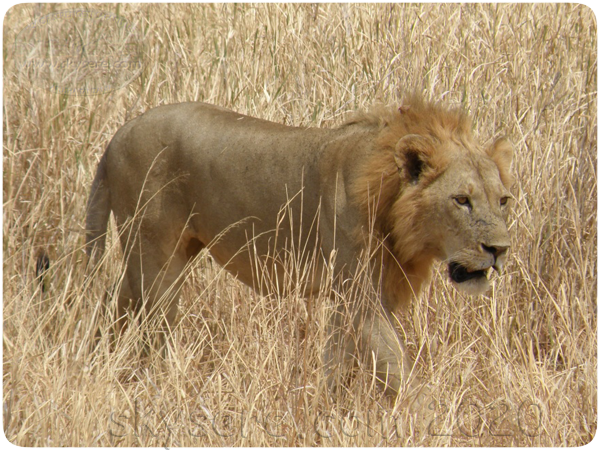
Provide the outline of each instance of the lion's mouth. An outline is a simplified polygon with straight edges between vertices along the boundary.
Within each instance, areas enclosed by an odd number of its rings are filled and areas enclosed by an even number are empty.
[[[471,270],[460,264],[455,262],[451,262],[448,267],[449,271],[449,275],[452,280],[457,283],[462,283],[470,280],[475,279],[487,278],[487,273],[489,269],[477,270]]]

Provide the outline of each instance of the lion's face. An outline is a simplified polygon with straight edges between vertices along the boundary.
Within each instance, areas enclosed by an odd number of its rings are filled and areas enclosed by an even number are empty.
[[[513,149],[505,140],[499,140],[486,152],[466,149],[456,144],[446,144],[444,170],[428,177],[428,169],[433,172],[437,163],[427,158],[427,148],[436,145],[421,138],[410,138],[407,147],[409,153],[400,162],[419,195],[422,212],[421,220],[429,225],[428,246],[432,254],[446,263],[449,278],[459,288],[470,294],[481,294],[489,288],[488,276],[492,269],[501,272],[510,243],[506,222],[507,210],[511,196],[508,190],[510,179],[508,172]]]
[[[492,267],[501,272],[510,242],[506,224],[506,212],[510,195],[500,179],[498,167],[491,159],[483,155],[469,155],[452,162],[446,171],[431,188],[443,194],[436,196],[434,213],[439,230],[443,235],[440,255],[448,264],[448,274],[453,283],[471,293],[480,293],[488,289],[488,273]]]

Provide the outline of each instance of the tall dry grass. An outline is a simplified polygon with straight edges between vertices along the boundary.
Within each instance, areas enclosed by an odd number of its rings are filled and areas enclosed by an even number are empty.
[[[124,18],[138,33],[143,69],[139,77],[117,91],[96,95],[66,95],[44,89],[48,68],[23,65],[24,49],[15,44],[20,32],[42,15],[74,6],[28,4],[13,7],[4,18],[3,191],[3,428],[8,441],[25,446],[81,446],[336,445],[571,446],[590,442],[597,427],[597,189],[596,166],[597,142],[597,27],[592,11],[582,5],[86,5]],[[163,363],[156,354],[144,359],[136,355],[140,336],[133,327],[113,351],[105,338],[93,346],[95,330],[108,325],[99,308],[106,291],[122,277],[121,253],[111,230],[106,261],[94,276],[84,273],[82,252],[85,203],[97,162],[113,133],[127,120],[152,107],[173,102],[201,100],[286,124],[333,127],[348,112],[379,102],[398,103],[405,92],[417,89],[430,98],[469,110],[483,144],[504,133],[515,143],[516,199],[510,221],[513,244],[505,275],[494,280],[492,292],[481,298],[465,297],[446,284],[443,268],[417,302],[401,317],[401,332],[423,376],[434,386],[428,423],[381,395],[366,370],[359,372],[343,394],[331,399],[326,389],[320,365],[327,302],[314,302],[309,323],[307,304],[295,291],[263,297],[237,282],[203,254],[189,274],[181,303],[184,313]],[[35,278],[36,255],[45,248],[52,260],[43,290]]]

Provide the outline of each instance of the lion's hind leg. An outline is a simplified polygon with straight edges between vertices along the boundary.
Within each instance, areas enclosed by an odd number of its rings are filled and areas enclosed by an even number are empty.
[[[126,276],[118,296],[116,316],[116,330],[120,335],[133,320],[142,326],[151,347],[163,349],[167,338],[176,323],[179,297],[184,280],[185,270],[189,261],[201,250],[202,246],[198,241],[188,239],[184,243],[181,239],[170,242],[158,239],[151,239],[145,235],[141,235],[130,245],[126,245]]]

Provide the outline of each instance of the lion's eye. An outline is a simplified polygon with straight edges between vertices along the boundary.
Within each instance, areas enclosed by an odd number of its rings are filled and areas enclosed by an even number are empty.
[[[509,197],[505,196],[500,199],[500,204],[501,206],[505,206],[508,203]]]
[[[470,197],[464,196],[456,196],[458,197],[454,197],[455,202],[460,205],[463,206],[469,206],[470,208],[471,204],[469,198]]]

